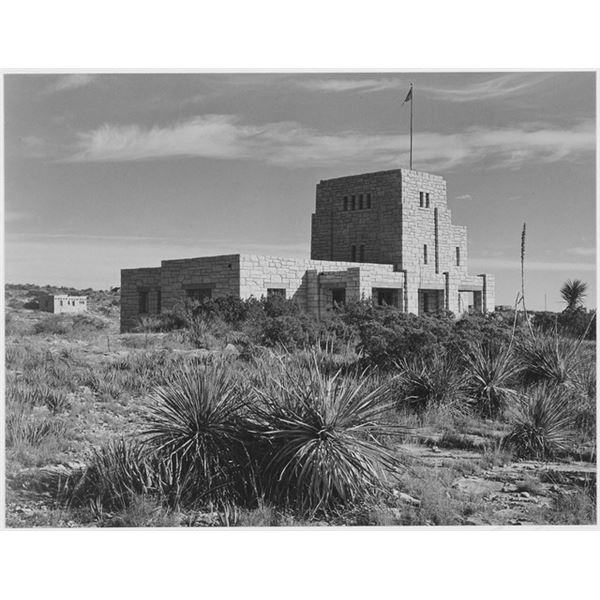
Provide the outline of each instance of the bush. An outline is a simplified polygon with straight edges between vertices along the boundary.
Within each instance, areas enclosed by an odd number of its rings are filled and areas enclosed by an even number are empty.
[[[235,498],[243,500],[243,492],[249,474],[247,456],[243,440],[247,428],[241,415],[248,402],[238,391],[233,371],[225,361],[217,361],[198,367],[182,366],[170,381],[154,391],[153,397],[155,404],[149,408],[148,426],[145,430],[146,441],[159,458],[172,462],[173,470],[181,480],[182,496],[186,500],[200,500],[229,501]]]
[[[512,428],[509,434],[504,438],[503,445],[513,451],[518,457],[544,460],[555,457],[559,453],[567,450],[572,439],[572,433],[573,419],[566,391],[559,386],[539,385],[529,391],[522,397],[514,410]]]
[[[464,354],[464,359],[467,376],[467,393],[474,402],[477,412],[485,418],[496,418],[507,406],[508,402],[515,394],[513,387],[520,369],[510,346],[497,342],[481,343],[472,347],[470,351]]]
[[[380,386],[368,391],[365,379],[323,376],[314,360],[309,367],[289,361],[282,362],[270,385],[253,386],[252,414],[258,436],[269,442],[260,465],[265,495],[272,502],[314,512],[320,509],[327,510],[338,504],[346,505],[381,490],[389,474],[396,472],[400,465],[389,449],[377,440],[379,436],[388,431],[384,417],[393,404],[386,386]]]
[[[532,320],[532,324],[535,329],[541,333],[547,335],[557,334],[564,336],[579,338],[583,336],[588,340],[596,340],[596,316],[595,311],[589,313],[582,309],[575,309],[573,310],[566,310],[561,313],[545,312],[539,312],[535,313]]]

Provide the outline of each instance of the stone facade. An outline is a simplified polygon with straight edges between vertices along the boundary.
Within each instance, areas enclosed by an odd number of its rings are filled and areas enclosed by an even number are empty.
[[[459,314],[468,310],[484,312],[494,308],[494,281],[491,275],[469,275],[467,271],[467,247],[466,228],[453,225],[447,204],[445,180],[441,177],[415,171],[399,169],[322,181],[317,185],[316,209],[312,217],[311,259],[304,260],[239,254],[163,261],[160,267],[121,270],[121,330],[126,331],[133,327],[140,316],[157,314],[164,310],[171,310],[189,298],[200,300],[231,295],[246,298],[279,294],[296,301],[306,310],[318,316],[338,302],[366,299],[394,305],[407,312],[424,313],[446,310]]]
[[[44,295],[39,297],[39,304],[40,310],[57,314],[67,313],[72,314],[86,312],[87,310],[87,296],[53,295]]]

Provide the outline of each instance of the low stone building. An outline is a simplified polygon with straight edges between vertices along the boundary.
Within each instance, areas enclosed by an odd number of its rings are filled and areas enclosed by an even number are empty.
[[[305,309],[318,317],[338,303],[366,299],[395,306],[406,312],[423,314],[446,310],[459,314],[467,311],[486,312],[494,309],[494,278],[488,274],[469,275],[467,268],[467,240],[465,227],[453,225],[447,203],[445,179],[436,175],[404,169],[398,169],[321,181],[317,186],[316,207],[312,220],[311,259],[296,259],[238,254],[162,261],[160,267],[121,270],[121,331],[130,330],[141,315],[150,315],[173,309],[187,298],[199,300],[230,295],[243,298],[278,295],[293,299]]]
[[[85,312],[87,311],[87,296],[56,295],[46,294],[38,298],[40,310],[58,314],[63,313],[67,313],[71,314]]]

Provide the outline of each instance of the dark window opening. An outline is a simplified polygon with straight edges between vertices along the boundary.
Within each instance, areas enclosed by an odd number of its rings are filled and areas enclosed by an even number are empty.
[[[356,247],[357,246],[353,245],[351,247],[351,262],[356,262]]]
[[[363,194],[360,194],[359,197],[359,209],[363,210]]]
[[[346,292],[345,288],[334,288],[331,290],[332,296],[332,303],[334,307],[337,305],[344,305],[346,300]]]
[[[161,314],[162,296],[161,290],[157,290],[156,293],[156,310],[157,314]]]
[[[376,301],[379,306],[395,306],[394,290],[392,289],[376,289]]]
[[[366,195],[367,209],[371,209],[371,194],[369,193]]]
[[[360,245],[359,250],[359,262],[364,262],[365,258],[365,247],[364,245]]]
[[[346,211],[348,210],[348,198],[346,195],[343,200],[343,210]]]
[[[354,210],[356,209],[356,196],[354,195],[352,195],[351,200],[351,209]]]
[[[459,266],[460,266],[460,247],[456,247],[456,265]]]
[[[423,192],[419,192],[419,203],[420,207],[423,207],[424,205],[424,194]]]
[[[425,195],[425,207],[428,208],[429,208],[430,204],[430,195],[431,194],[427,193]]]
[[[424,264],[428,264],[428,249],[427,245],[424,245],[423,248],[423,252]]]
[[[212,288],[187,288],[186,291],[186,297],[193,301],[202,302],[208,300],[212,298]]]
[[[286,299],[286,289],[284,288],[267,288],[267,298],[272,298],[277,297],[282,299]]]
[[[149,306],[148,297],[149,295],[147,291],[140,291],[138,298],[138,310],[140,314],[147,314],[149,311]]]

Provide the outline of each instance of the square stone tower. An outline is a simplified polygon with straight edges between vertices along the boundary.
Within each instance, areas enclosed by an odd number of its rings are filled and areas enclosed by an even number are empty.
[[[493,310],[493,278],[486,275],[469,276],[467,270],[467,236],[465,227],[453,225],[447,204],[446,183],[441,176],[405,169],[398,169],[320,181],[317,187],[315,212],[312,216],[311,259],[390,264],[405,275],[404,306],[407,311],[421,314],[445,309],[456,313]]]

